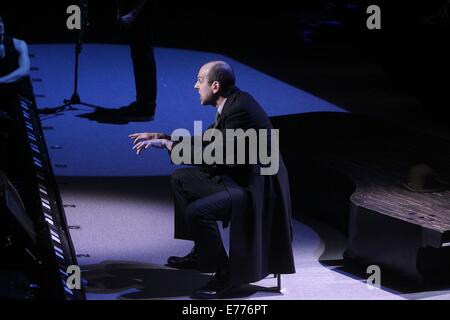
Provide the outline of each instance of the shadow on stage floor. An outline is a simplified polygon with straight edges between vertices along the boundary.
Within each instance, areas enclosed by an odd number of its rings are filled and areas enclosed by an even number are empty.
[[[194,270],[180,270],[154,264],[125,261],[103,261],[102,263],[93,265],[87,265],[83,267],[83,271],[84,287],[87,294],[96,294],[97,298],[104,294],[115,294],[123,292],[117,299],[128,300],[151,299],[184,298],[189,297],[194,290],[206,284],[211,276]],[[257,285],[245,285],[234,291],[230,298],[240,298],[249,297],[258,292],[264,292],[264,296],[273,295],[280,295],[282,293],[274,292],[275,287],[264,287]],[[276,284],[276,278],[272,281]]]

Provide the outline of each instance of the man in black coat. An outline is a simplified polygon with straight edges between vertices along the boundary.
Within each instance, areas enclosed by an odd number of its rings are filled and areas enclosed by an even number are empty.
[[[272,138],[278,139],[267,115],[251,95],[238,89],[235,85],[234,71],[226,62],[214,61],[204,65],[199,71],[195,88],[199,91],[201,105],[212,105],[217,108],[216,120],[201,137],[180,137],[170,136],[160,133],[138,133],[130,135],[134,142],[134,148],[138,154],[149,147],[167,148],[170,152],[172,162],[179,164],[194,164],[195,166],[176,170],[171,178],[175,202],[175,238],[193,240],[195,244],[194,249],[186,257],[170,257],[167,265],[178,268],[195,268],[202,272],[216,272],[206,286],[194,291],[193,298],[221,298],[234,286],[258,281],[270,274],[286,274],[295,272],[292,249],[291,208],[289,185],[287,171]],[[244,132],[266,133],[257,137],[266,140],[266,150],[278,160],[274,167],[266,161],[251,161],[251,152],[261,155],[261,141],[257,144],[246,138],[245,134],[238,134],[229,138],[226,133],[240,129]],[[230,224],[230,247],[228,256],[221,239],[217,220]],[[231,153],[227,146],[238,146],[240,140],[245,147]],[[246,154],[243,162],[238,160],[243,149]],[[213,132],[214,138],[204,138],[209,131]],[[211,148],[215,150],[209,154],[214,160],[206,159]]]

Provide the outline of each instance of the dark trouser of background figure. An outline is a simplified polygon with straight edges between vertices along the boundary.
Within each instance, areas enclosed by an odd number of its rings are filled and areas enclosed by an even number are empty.
[[[216,272],[227,273],[229,268],[228,257],[222,241],[217,219],[224,221],[229,220],[231,212],[231,198],[228,191],[219,177],[210,175],[207,170],[196,167],[191,168],[185,168],[176,170],[172,175],[171,180],[175,204],[175,238],[189,240],[194,240],[198,259],[198,269],[202,272]]]
[[[156,66],[154,55],[152,27],[144,15],[138,19],[132,26],[128,34],[135,81],[137,109],[141,112],[152,115],[155,113],[157,89]]]

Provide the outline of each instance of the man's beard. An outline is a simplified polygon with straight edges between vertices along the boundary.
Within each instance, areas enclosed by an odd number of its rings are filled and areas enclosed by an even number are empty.
[[[217,94],[212,94],[204,101],[204,105],[207,106],[213,106],[215,107],[220,96],[220,94],[216,93]]]

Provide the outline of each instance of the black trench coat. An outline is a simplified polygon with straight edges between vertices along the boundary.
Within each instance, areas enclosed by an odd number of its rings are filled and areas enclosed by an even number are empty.
[[[284,274],[295,273],[292,246],[291,205],[288,174],[280,153],[279,158],[279,171],[273,175],[260,175],[261,164],[227,165],[211,165],[206,168],[211,174],[220,176],[232,198],[232,209],[230,225],[230,246],[229,250],[231,283],[235,284],[252,283],[260,280],[271,274]],[[225,133],[226,129],[272,129],[270,120],[265,112],[252,96],[235,88],[228,97],[218,122],[211,126]],[[246,189],[247,199],[240,201],[241,197],[236,197],[232,195],[242,193],[242,188]],[[194,150],[192,146],[191,165],[194,158]],[[181,143],[186,143],[187,139],[183,139]],[[193,138],[189,143],[193,144]],[[208,144],[204,143],[203,148]]]

